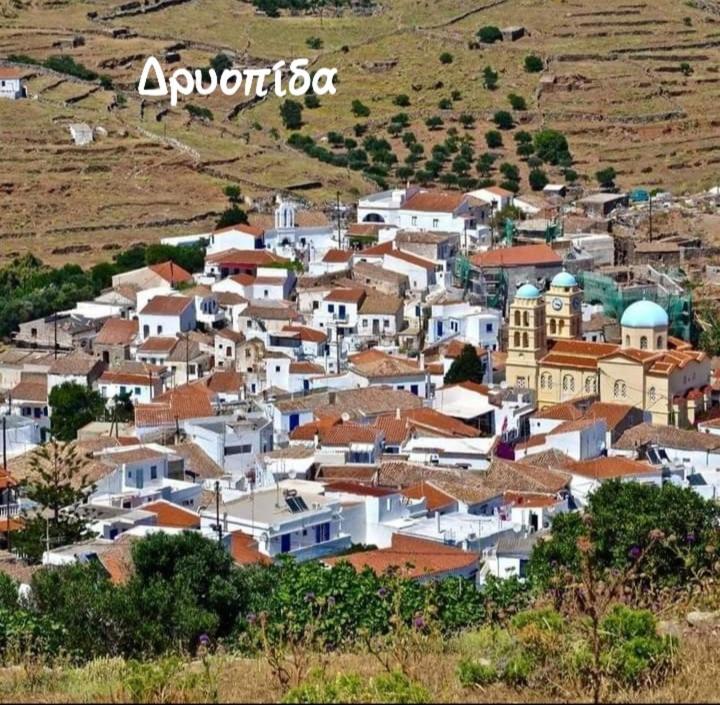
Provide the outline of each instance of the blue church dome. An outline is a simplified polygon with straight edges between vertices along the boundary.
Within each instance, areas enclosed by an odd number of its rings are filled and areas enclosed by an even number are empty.
[[[667,327],[669,324],[669,319],[666,311],[659,305],[651,301],[643,300],[634,303],[626,309],[621,319],[621,325],[625,327],[636,328],[646,328]]]
[[[573,275],[566,271],[562,271],[555,276],[552,280],[551,285],[555,287],[568,288],[576,287],[578,285],[576,280]]]
[[[517,290],[516,297],[518,298],[529,299],[540,298],[540,291],[534,286],[530,284],[525,284]]]

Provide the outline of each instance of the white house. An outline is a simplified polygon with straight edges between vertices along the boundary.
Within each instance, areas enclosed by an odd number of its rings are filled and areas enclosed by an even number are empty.
[[[170,374],[169,370],[164,367],[136,361],[125,361],[118,366],[104,371],[98,382],[99,391],[105,399],[110,400],[120,395],[128,395],[133,403],[149,403],[156,395],[161,394],[165,390]]]
[[[508,206],[512,206],[515,196],[513,192],[499,187],[494,186],[476,190],[469,193],[469,195],[494,205],[495,212],[501,210]]]
[[[196,313],[194,297],[160,295],[150,299],[146,305],[139,311],[139,335],[144,339],[151,337],[174,337],[181,333],[192,331],[196,328]]]
[[[407,194],[418,190],[416,186],[414,189],[395,189],[372,194],[358,200],[357,211],[357,222],[362,223],[382,223],[399,226],[400,222],[399,214],[400,208]]]
[[[423,292],[434,286],[445,282],[445,268],[443,262],[434,262],[400,250],[394,250],[384,255],[382,265],[384,269],[408,276],[410,290],[417,292]]]
[[[220,229],[197,237],[201,239],[207,239],[206,251],[208,255],[232,249],[245,250],[262,249],[264,246],[264,230],[260,228],[247,225],[239,224]]]
[[[490,350],[499,350],[499,341],[503,320],[502,314],[499,310],[476,306],[463,301],[451,303],[433,304],[428,325],[426,344],[432,344],[457,335],[469,343]]]
[[[25,90],[22,79],[22,72],[16,69],[7,67],[0,67],[0,98],[4,98],[14,100],[25,97]]]

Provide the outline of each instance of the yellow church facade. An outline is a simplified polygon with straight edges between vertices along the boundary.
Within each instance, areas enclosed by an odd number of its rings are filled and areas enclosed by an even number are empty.
[[[543,408],[582,396],[598,396],[600,401],[631,405],[645,410],[648,422],[686,427],[695,423],[697,414],[709,407],[711,399],[710,379],[711,375],[710,361],[704,353],[693,350],[689,344],[668,335],[669,319],[664,309],[651,301],[639,301],[627,308],[621,319],[622,338],[620,345],[582,341],[581,291],[572,275],[562,271],[553,280],[544,296],[534,286],[527,284],[519,288],[510,309],[506,381],[511,385],[532,390],[536,395],[538,407]]]

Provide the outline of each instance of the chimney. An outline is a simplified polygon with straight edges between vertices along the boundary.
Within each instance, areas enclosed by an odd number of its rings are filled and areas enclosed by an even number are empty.
[[[396,413],[395,417],[398,421],[399,420],[401,419],[401,415],[399,407],[396,408]]]
[[[328,394],[328,403],[333,406],[336,402],[336,395],[335,391],[329,391]]]
[[[441,516],[439,511],[437,511],[436,514],[436,523],[437,533],[440,534],[441,532]]]
[[[425,356],[424,352],[420,352],[419,359],[419,366],[421,370],[425,370]]]

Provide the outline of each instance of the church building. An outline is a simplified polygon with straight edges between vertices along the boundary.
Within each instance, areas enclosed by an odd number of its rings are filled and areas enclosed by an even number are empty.
[[[534,390],[540,409],[580,396],[598,396],[600,401],[631,405],[645,410],[648,422],[665,425],[686,426],[695,424],[697,414],[709,407],[711,400],[710,361],[705,353],[693,350],[691,345],[668,334],[669,321],[667,311],[652,301],[638,301],[627,308],[621,318],[622,344],[594,343],[582,341],[582,293],[573,275],[564,271],[554,277],[544,296],[534,285],[526,284],[520,287],[510,307],[506,379],[509,385]]]

